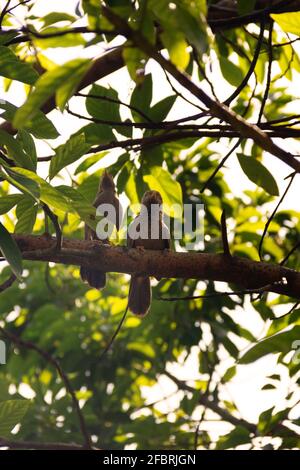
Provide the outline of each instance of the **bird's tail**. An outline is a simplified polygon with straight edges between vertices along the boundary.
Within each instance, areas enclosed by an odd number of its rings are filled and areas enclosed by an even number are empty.
[[[84,282],[86,281],[89,285],[89,286],[97,289],[101,289],[105,287],[106,281],[106,273],[102,271],[93,269],[91,269],[81,266],[80,271],[81,278]]]
[[[150,307],[151,301],[151,291],[150,278],[148,277],[136,276],[132,276],[130,284],[128,303],[128,307],[132,313],[140,317],[144,317],[147,313]]]

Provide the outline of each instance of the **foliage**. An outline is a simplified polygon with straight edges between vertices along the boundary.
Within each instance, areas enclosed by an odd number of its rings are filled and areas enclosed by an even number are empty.
[[[236,134],[231,135],[220,120],[209,118],[200,101],[179,86],[166,70],[158,72],[142,48],[125,38],[121,59],[126,64],[118,82],[110,77],[97,76],[94,57],[104,48],[115,53],[115,38],[119,34],[100,9],[104,2],[81,0],[75,10],[70,5],[67,12],[53,12],[49,1],[43,17],[35,15],[35,1],[25,2],[3,16],[0,40],[0,71],[7,94],[7,100],[0,102],[1,116],[10,126],[1,126],[0,186],[0,248],[9,265],[0,274],[2,285],[12,272],[20,278],[22,270],[21,255],[10,233],[44,234],[45,228],[45,203],[58,220],[66,238],[83,239],[83,221],[91,225],[95,212],[92,203],[103,167],[114,176],[118,192],[132,204],[138,202],[147,188],[159,190],[167,204],[205,203],[205,250],[210,253],[222,252],[220,217],[224,208],[229,219],[232,254],[255,260],[259,259],[259,244],[271,210],[277,205],[281,184],[272,173],[272,165],[266,166],[261,148],[245,135],[230,158],[235,162],[237,178],[246,176],[254,184],[240,195],[236,193],[224,166],[210,179],[222,158],[235,143]],[[291,309],[291,299],[280,295],[261,295],[249,302],[249,295],[213,296],[220,289],[217,282],[186,279],[163,279],[153,288],[153,301],[150,313],[143,321],[129,314],[112,348],[99,360],[125,311],[128,292],[128,276],[111,273],[105,290],[98,292],[81,283],[78,267],[23,261],[23,279],[1,293],[0,326],[26,343],[32,343],[58,361],[69,378],[94,444],[102,448],[180,449],[263,448],[268,442],[277,449],[299,447],[299,421],[295,420],[296,393],[299,382],[299,361],[293,359],[299,334],[299,308],[277,321],[274,315]],[[178,70],[190,75],[200,87],[217,96],[223,86],[228,91],[241,87],[237,97],[228,103],[234,112],[248,121],[257,124],[273,138],[298,130],[288,104],[296,99],[285,88],[300,72],[297,43],[291,41],[287,33],[299,34],[299,13],[272,13],[271,45],[267,26],[263,40],[259,43],[259,24],[244,24],[231,28],[215,28],[209,15],[217,1],[142,1],[110,0],[105,3],[151,46],[161,48]],[[0,367],[0,436],[24,441],[82,443],[82,433],[71,396],[53,364],[38,352],[8,338],[3,334],[7,347],[7,364]],[[261,395],[270,393],[271,408],[262,410],[256,422],[242,420],[227,390],[249,366],[267,355],[277,358],[276,372],[262,383]],[[299,252],[292,250],[299,241],[300,212],[278,208],[268,228],[263,243],[263,260],[277,264],[289,254],[286,265],[297,270],[300,266]],[[15,82],[28,94],[19,108],[12,102]],[[238,16],[251,14],[256,2],[238,0]],[[159,297],[195,296],[208,293],[211,297],[164,303]],[[286,394],[279,405],[271,391],[279,389],[287,379]],[[251,78],[243,84],[257,47],[260,51]],[[261,324],[263,333],[245,326],[244,315],[253,317],[253,324]],[[218,418],[227,424],[223,433],[211,426],[210,419]],[[188,381],[178,381],[176,373],[182,366]],[[52,62],[53,50],[63,51],[57,64]],[[68,58],[68,49],[76,46],[77,59]],[[15,18],[19,13],[26,26],[20,30]],[[163,390],[156,402],[151,399],[160,385]],[[47,114],[55,104],[61,114]],[[286,165],[282,173],[287,176],[293,171]],[[51,147],[51,158],[40,151]],[[54,235],[53,220],[48,220],[49,230]],[[22,422],[14,436],[10,430]],[[188,374],[191,359],[194,373]],[[176,393],[176,401],[167,402]]]

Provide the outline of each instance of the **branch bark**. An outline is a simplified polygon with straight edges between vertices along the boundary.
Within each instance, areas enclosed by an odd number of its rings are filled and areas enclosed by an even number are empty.
[[[76,444],[72,444],[52,442],[45,442],[45,443],[30,441],[14,441],[4,438],[0,438],[0,447],[7,447],[10,449],[21,449],[44,450],[83,450],[83,446]],[[102,450],[97,448],[93,448],[90,450]]]
[[[50,261],[63,264],[83,266],[95,269],[101,267],[102,271],[154,276],[158,278],[184,278],[220,281],[235,284],[242,288],[249,289],[260,288],[266,286],[266,291],[282,294],[300,300],[300,272],[274,264],[254,261],[244,258],[235,256],[229,257],[222,254],[201,253],[193,252],[186,253],[166,252],[148,250],[142,251],[134,249],[128,249],[122,246],[113,246],[105,245],[98,241],[92,241],[64,239],[61,251],[57,253],[51,253],[47,251],[54,241],[47,237],[30,235],[13,235],[25,259],[40,261]]]

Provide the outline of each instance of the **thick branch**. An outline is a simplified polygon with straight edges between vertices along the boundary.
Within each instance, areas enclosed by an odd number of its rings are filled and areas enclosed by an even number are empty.
[[[296,271],[278,265],[254,261],[240,257],[229,257],[222,254],[215,254],[191,252],[187,253],[165,252],[147,250],[143,252],[133,249],[129,250],[125,247],[104,245],[96,241],[72,240],[64,240],[60,252],[52,254],[46,251],[53,242],[48,237],[28,235],[13,235],[25,259],[40,261],[50,261],[70,265],[76,265],[97,268],[107,272],[115,272],[132,274],[134,273],[145,274],[159,278],[183,278],[221,281],[229,283],[233,283],[242,288],[256,288],[267,286],[266,290],[300,299],[300,273]]]
[[[76,444],[68,444],[53,442],[49,442],[45,443],[30,441],[14,441],[3,438],[0,437],[0,447],[7,447],[10,449],[22,449],[45,450],[81,450],[84,448],[80,445]],[[99,448],[94,450],[100,450]]]

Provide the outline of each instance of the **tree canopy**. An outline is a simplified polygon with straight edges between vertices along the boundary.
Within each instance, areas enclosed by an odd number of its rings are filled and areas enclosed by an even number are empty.
[[[0,447],[19,449],[238,449],[293,449],[299,447],[300,258],[299,253],[300,211],[286,199],[291,193],[299,197],[299,121],[298,106],[300,14],[300,0],[192,0],[83,0],[66,3],[56,12],[54,2],[2,0],[0,18],[0,70],[2,90],[0,102],[0,244],[2,269],[0,275]],[[146,190],[158,190],[167,206],[203,205],[204,249],[188,250],[188,236],[174,242],[171,252],[126,250],[125,226],[110,246],[84,240],[84,225],[94,228],[97,221],[93,203],[104,167],[113,177],[122,203],[137,206]],[[143,320],[127,312],[129,274],[142,273],[161,279],[153,282],[151,311]],[[262,401],[247,413],[241,411],[237,399],[246,390],[238,385],[256,370],[263,378],[254,393]],[[79,267],[103,267],[109,279],[104,290],[94,290],[80,280]],[[171,227],[180,216],[170,211]]]

